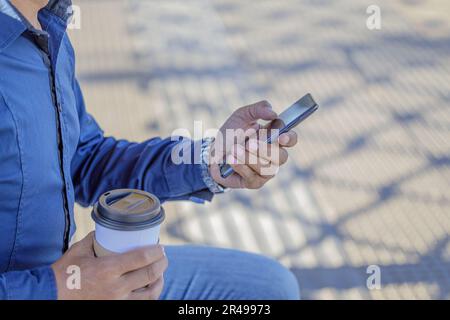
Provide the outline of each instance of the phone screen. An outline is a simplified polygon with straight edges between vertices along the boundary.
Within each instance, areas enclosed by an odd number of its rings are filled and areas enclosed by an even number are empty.
[[[317,110],[318,106],[310,94],[307,94],[287,109],[280,114],[278,119],[273,120],[266,128],[268,129],[268,137],[267,142],[270,143],[278,138],[279,135],[289,130],[297,125],[305,119],[315,111]]]

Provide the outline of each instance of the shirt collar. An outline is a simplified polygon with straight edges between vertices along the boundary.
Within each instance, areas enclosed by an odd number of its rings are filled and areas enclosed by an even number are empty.
[[[30,27],[30,23],[21,17],[21,16],[9,2],[9,0],[0,0],[0,53],[9,46],[13,42],[25,31]],[[47,6],[43,9],[49,12],[54,17],[58,18],[66,24],[71,15],[71,11],[70,8],[72,3],[71,0],[50,0]]]
[[[46,8],[48,10],[54,15],[65,21],[67,24],[67,22],[72,15],[72,1],[70,0],[50,0]]]
[[[19,16],[16,11],[10,3],[9,0],[0,0],[0,12],[1,12],[11,17],[20,21],[21,20]]]

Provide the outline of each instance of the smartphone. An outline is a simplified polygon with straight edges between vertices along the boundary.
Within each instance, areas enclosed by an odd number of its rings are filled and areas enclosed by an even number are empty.
[[[308,93],[280,114],[278,118],[270,122],[267,127],[269,131],[268,137],[266,141],[267,143],[271,143],[277,140],[278,136],[290,130],[295,127],[300,123],[307,118],[314,112],[319,108],[318,104],[314,100],[312,96]],[[225,163],[220,165],[220,173],[222,178],[226,178],[234,172],[231,166]],[[271,129],[279,129],[277,130],[273,130],[273,134]]]

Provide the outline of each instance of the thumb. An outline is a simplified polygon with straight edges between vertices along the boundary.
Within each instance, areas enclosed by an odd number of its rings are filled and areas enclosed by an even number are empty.
[[[245,120],[251,122],[256,121],[260,119],[265,120],[273,120],[277,118],[277,113],[272,110],[270,103],[264,100],[241,108],[235,112]]]
[[[93,245],[94,237],[94,231],[91,231],[88,235],[78,242],[73,245],[71,249],[75,252],[80,255],[94,255]]]

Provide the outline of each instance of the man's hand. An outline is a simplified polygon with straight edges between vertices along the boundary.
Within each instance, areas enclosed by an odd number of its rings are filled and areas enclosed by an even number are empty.
[[[277,115],[272,109],[271,105],[266,101],[262,101],[257,103],[237,109],[227,120],[221,128],[215,144],[211,149],[214,154],[211,158],[212,162],[210,165],[210,174],[215,181],[224,187],[256,189],[260,188],[268,181],[274,177],[280,166],[286,163],[288,157],[288,153],[285,148],[294,146],[297,142],[297,136],[295,132],[291,131],[285,133],[279,136],[278,140],[270,144],[265,143],[266,139],[258,140],[254,133],[262,129],[257,120],[263,120],[270,121],[276,119]],[[224,155],[227,155],[226,161],[234,169],[234,173],[224,180],[221,176],[217,162],[223,159]],[[228,138],[231,136],[226,134],[233,131],[235,132],[233,140]]]
[[[142,248],[121,254],[117,254],[105,257],[95,257],[93,249],[93,231],[88,236],[75,244],[57,261],[52,266],[57,283],[58,299],[94,299],[98,300],[111,299],[155,300],[159,298],[163,288],[163,273],[169,265],[162,246],[158,245]],[[70,289],[67,285],[67,278],[72,275],[67,273],[68,266],[78,266],[80,270],[81,289]],[[148,286],[144,289],[136,290]]]

